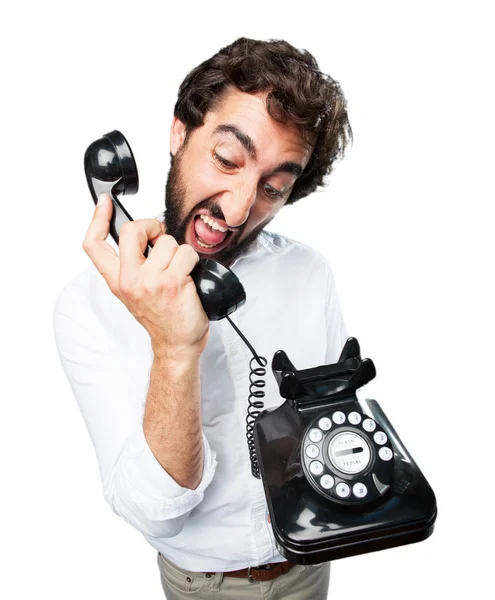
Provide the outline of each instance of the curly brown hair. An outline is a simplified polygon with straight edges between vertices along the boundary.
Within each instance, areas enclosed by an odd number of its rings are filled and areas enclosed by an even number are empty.
[[[324,178],[330,174],[336,160],[343,157],[346,147],[352,139],[352,133],[347,114],[345,98],[338,83],[328,75],[321,73],[316,60],[308,51],[297,49],[284,40],[261,41],[245,38],[240,38],[189,72],[179,88],[174,114],[185,124],[187,133],[202,125],[205,114],[215,108],[232,86],[246,93],[268,92],[266,99],[267,111],[273,119],[283,123],[294,123],[299,129],[304,137],[314,143],[313,153],[302,175],[296,182],[287,204],[291,204],[315,191],[317,187],[325,185]]]

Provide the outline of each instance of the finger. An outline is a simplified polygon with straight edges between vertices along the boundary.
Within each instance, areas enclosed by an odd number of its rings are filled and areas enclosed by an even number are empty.
[[[119,237],[119,247],[120,259],[122,268],[134,270],[140,267],[146,261],[144,253],[150,240],[157,239],[163,232],[163,225],[156,219],[141,219],[126,223],[121,227]]]
[[[176,275],[181,279],[187,277],[195,267],[199,260],[199,256],[192,246],[183,243],[177,250],[174,255],[168,268],[169,272]]]
[[[107,194],[102,194],[96,207],[93,216],[82,245],[84,250],[88,255],[97,269],[103,276],[112,291],[115,291],[118,283],[120,264],[119,258],[115,250],[105,241],[109,233],[110,221],[113,210],[113,204]]]
[[[156,218],[160,224],[161,228],[161,233],[157,236],[155,238],[151,239],[149,243],[153,246],[157,240],[159,236],[166,233],[166,230],[164,222],[162,217],[158,217]]]
[[[157,239],[151,252],[142,268],[143,270],[143,274],[155,274],[157,275],[168,268],[175,254],[179,248],[177,241],[171,236],[166,234],[161,236]]]

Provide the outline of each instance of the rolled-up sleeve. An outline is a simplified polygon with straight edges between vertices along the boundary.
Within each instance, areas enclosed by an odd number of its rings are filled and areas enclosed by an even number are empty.
[[[202,478],[197,488],[193,490],[180,486],[161,466],[152,452],[144,435],[142,424],[148,385],[141,385],[130,377],[125,367],[115,356],[104,327],[75,293],[65,287],[56,303],[54,313],[54,327],[55,339],[61,362],[95,448],[105,498],[114,512],[145,535],[157,537],[172,537],[180,532],[189,514],[203,499],[205,490],[213,478],[216,466],[216,459],[203,432],[204,462]]]

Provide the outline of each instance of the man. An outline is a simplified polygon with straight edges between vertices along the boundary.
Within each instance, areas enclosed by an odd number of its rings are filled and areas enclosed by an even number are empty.
[[[59,354],[96,449],[105,497],[116,513],[141,532],[156,550],[166,598],[278,598],[319,600],[327,597],[329,564],[301,567],[286,562],[276,549],[261,481],[252,476],[245,433],[250,355],[227,321],[208,322],[189,274],[200,257],[212,258],[233,269],[245,287],[248,301],[232,316],[260,354],[270,357],[281,347],[299,369],[336,361],[347,336],[329,266],[319,252],[263,229],[284,205],[293,203],[321,186],[352,136],[339,84],[319,72],[315,58],[283,41],[263,42],[241,38],[193,70],[180,87],[170,134],[171,166],[167,182],[165,224],[156,219],[141,219],[125,225],[121,230],[118,255],[106,241],[112,210],[110,199],[102,195],[82,246],[95,265],[64,288],[55,308],[55,329]],[[265,407],[282,404],[274,378],[267,372]],[[143,254],[148,242],[154,246],[146,260]]]

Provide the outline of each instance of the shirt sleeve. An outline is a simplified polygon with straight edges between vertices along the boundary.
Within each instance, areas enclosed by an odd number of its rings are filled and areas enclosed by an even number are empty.
[[[91,312],[76,294],[64,288],[56,303],[54,313],[54,327],[55,339],[61,362],[85,422],[96,452],[105,498],[114,512],[145,535],[156,537],[170,537],[179,533],[192,510],[202,501],[205,490],[213,478],[216,466],[216,459],[203,432],[204,464],[202,479],[195,490],[181,487],[161,466],[152,452],[145,438],[142,425],[147,389],[130,378],[122,364],[116,361],[108,336],[99,320],[92,317]]]
[[[333,273],[329,265],[327,263],[326,294],[326,317],[327,339],[327,347],[325,359],[325,364],[331,364],[337,362],[344,345],[349,336],[345,322],[341,311],[339,298]]]

